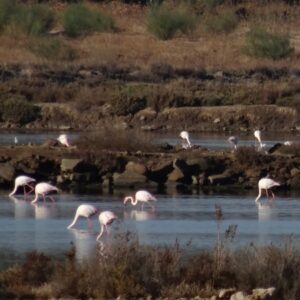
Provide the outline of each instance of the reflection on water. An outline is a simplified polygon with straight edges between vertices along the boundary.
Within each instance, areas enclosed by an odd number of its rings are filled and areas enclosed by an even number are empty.
[[[131,207],[124,207],[122,197],[111,195],[58,195],[56,203],[40,203],[33,205],[19,198],[4,196],[0,196],[0,252],[12,253],[20,255],[32,250],[42,251],[54,255],[61,255],[67,252],[72,242],[76,249],[76,257],[80,260],[93,256],[96,252],[104,249],[107,251],[118,236],[130,232],[135,234],[141,244],[152,245],[174,244],[177,239],[182,246],[189,244],[188,252],[200,248],[212,248],[216,243],[219,225],[221,235],[220,239],[224,239],[226,229],[237,224],[234,246],[240,246],[252,243],[261,244],[271,243],[278,244],[283,243],[286,238],[292,234],[296,244],[300,243],[300,202],[297,195],[279,196],[272,202],[263,201],[255,204],[256,191],[251,194],[247,195],[196,194],[184,195],[157,195],[156,211],[138,209]],[[84,218],[76,225],[76,229],[68,230],[67,227],[70,223],[79,204],[88,202],[97,207],[100,211],[111,210],[118,216],[118,220],[110,228],[110,234],[104,236],[98,244],[96,240],[100,227],[96,216],[93,221],[93,229],[87,230]],[[221,206],[223,215],[218,225],[215,218],[215,204]]]

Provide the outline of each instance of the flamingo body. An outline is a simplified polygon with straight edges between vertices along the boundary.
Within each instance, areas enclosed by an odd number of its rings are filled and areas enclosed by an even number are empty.
[[[107,226],[112,224],[117,218],[117,217],[113,212],[109,211],[104,211],[99,214],[99,222],[101,226],[101,230],[99,235],[97,236],[97,240],[99,240],[104,232],[104,230],[107,231]]]
[[[39,195],[42,195],[45,202],[46,195],[51,192],[55,192],[54,191],[58,192],[58,188],[50,184],[42,182],[43,183],[38,183],[35,188],[35,198],[30,202],[33,203],[37,202]],[[54,202],[54,199],[52,197],[48,196],[53,202]]]
[[[228,138],[228,142],[233,146],[235,150],[237,150],[238,138],[235,136],[231,136]]]
[[[182,131],[179,136],[184,140],[185,140],[187,144],[183,146],[185,147],[183,148],[190,148],[192,147],[189,137],[189,133],[186,131]]]
[[[22,175],[15,178],[15,182],[13,191],[9,194],[9,196],[13,196],[16,192],[18,188],[22,186],[24,189],[24,195],[29,194],[34,189],[30,184],[35,182],[36,181],[35,179],[25,175]],[[26,186],[27,186],[32,190],[27,193],[26,194],[25,187]]]
[[[90,219],[89,218],[96,214],[98,211],[98,210],[95,206],[88,204],[83,204],[79,205],[76,211],[74,218],[72,222],[67,228],[69,229],[73,227],[76,223],[79,217],[82,217],[87,218],[88,222],[88,227],[91,227]]]
[[[133,206],[137,205],[138,201],[142,203],[142,207],[143,209],[143,205],[146,203],[150,205],[153,210],[154,208],[154,206],[149,202],[157,201],[157,200],[152,194],[147,191],[143,190],[139,190],[141,191],[137,191],[134,198],[132,196],[128,196],[124,198],[124,202],[123,202],[126,206],[127,201],[131,201],[131,203]]]
[[[70,147],[69,139],[67,135],[65,134],[61,134],[57,139],[61,144],[67,147]]]
[[[280,183],[277,182],[272,179],[268,178],[261,178],[258,183],[259,193],[255,201],[257,202],[260,198],[262,195],[262,190],[265,190],[266,192],[267,197],[269,198],[268,190],[269,192],[270,190],[273,200],[275,197],[275,196],[271,189],[272,188],[276,186],[280,186]]]

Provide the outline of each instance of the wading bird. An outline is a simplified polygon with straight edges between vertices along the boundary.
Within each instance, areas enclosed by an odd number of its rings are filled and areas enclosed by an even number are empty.
[[[281,185],[277,182],[269,178],[261,178],[258,183],[259,193],[255,201],[257,202],[260,198],[262,195],[262,190],[265,190],[266,192],[267,197],[269,200],[269,190],[270,192],[273,200],[275,197],[275,196],[271,189],[271,188],[276,186],[280,186]]]
[[[87,218],[88,229],[89,228],[93,227],[91,222],[90,217],[94,216],[98,211],[98,209],[92,205],[88,204],[82,204],[80,205],[79,205],[76,211],[74,218],[72,222],[67,228],[69,229],[73,227],[76,223],[79,217],[82,217]]]
[[[259,148],[263,148],[264,145],[262,144],[261,135],[261,131],[259,130],[255,130],[254,133],[254,137],[258,140],[259,146]]]
[[[65,134],[61,134],[57,139],[61,144],[67,147],[70,147],[69,139],[67,135]]]
[[[228,142],[233,146],[234,150],[237,150],[238,138],[235,136],[231,136],[228,138]]]
[[[34,189],[34,187],[30,184],[32,184],[36,181],[35,179],[25,175],[22,175],[15,178],[15,183],[13,191],[9,194],[9,196],[13,196],[16,192],[18,188],[22,186],[23,188],[24,193],[24,197],[26,197],[26,195],[31,193]],[[26,192],[26,186],[30,188],[30,191],[28,192]]]
[[[104,211],[100,213],[99,217],[99,221],[101,228],[100,234],[98,235],[96,239],[99,240],[104,232],[104,229],[107,233],[107,226],[112,224],[117,218],[117,217],[113,212],[109,211]]]
[[[186,148],[190,148],[192,147],[189,137],[189,133],[186,131],[181,131],[179,137],[181,137],[184,141],[186,143],[183,143],[183,148],[188,149]]]
[[[42,195],[45,203],[46,199],[46,194],[53,202],[55,201],[53,197],[49,196],[48,194],[52,192],[58,192],[59,190],[58,188],[50,184],[46,183],[38,183],[35,187],[35,197],[31,202],[32,204],[37,202],[38,200],[39,195]]]
[[[156,201],[158,200],[151,194],[147,191],[142,190],[136,192],[135,197],[131,196],[126,196],[123,202],[125,206],[127,202],[127,201],[131,201],[131,203],[134,207],[139,202],[143,203],[142,204],[142,210],[146,202],[154,211],[154,206],[149,202]]]

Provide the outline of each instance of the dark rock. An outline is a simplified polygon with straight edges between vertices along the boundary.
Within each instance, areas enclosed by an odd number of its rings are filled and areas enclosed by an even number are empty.
[[[12,182],[14,181],[15,175],[15,168],[9,163],[0,163],[0,178],[5,181]]]

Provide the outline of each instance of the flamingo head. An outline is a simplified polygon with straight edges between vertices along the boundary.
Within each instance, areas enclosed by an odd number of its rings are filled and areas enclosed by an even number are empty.
[[[126,196],[123,201],[123,203],[125,206],[127,202],[134,199],[133,198],[132,196]]]

